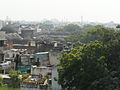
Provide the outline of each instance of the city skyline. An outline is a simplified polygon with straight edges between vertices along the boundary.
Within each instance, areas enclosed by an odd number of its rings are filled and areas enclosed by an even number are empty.
[[[45,19],[57,19],[61,21],[81,21],[81,16],[83,16],[83,21],[87,22],[108,22],[113,21],[119,23],[120,23],[120,12],[118,12],[120,7],[119,2],[120,4],[120,1],[118,0],[0,0],[0,13],[1,11],[0,18],[1,20],[5,20],[7,15],[11,20],[20,20],[35,21],[39,21]]]

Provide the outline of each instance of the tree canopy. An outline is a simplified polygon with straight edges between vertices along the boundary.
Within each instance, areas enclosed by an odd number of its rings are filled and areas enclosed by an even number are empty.
[[[107,74],[107,70],[105,66],[106,66],[105,61],[104,62],[105,57],[104,55],[106,47],[103,43],[96,41],[94,42],[89,43],[91,44],[86,44],[82,46],[76,47],[72,49],[71,49],[69,53],[68,52],[64,52],[62,53],[62,57],[60,59],[60,64],[61,68],[58,70],[59,74],[59,83],[63,88],[67,88],[69,90],[75,90],[73,89],[77,90],[79,89],[83,90],[87,90],[88,86],[90,86],[92,82],[96,80],[97,79],[102,78]]]
[[[18,71],[11,70],[9,74],[10,78],[10,82],[8,86],[14,88],[18,88],[20,85],[20,80],[19,76],[21,73],[22,72]]]
[[[98,26],[92,26],[84,27],[83,30],[85,32],[75,35],[71,35],[70,38],[69,36],[67,40],[70,41],[74,42],[79,41],[83,43],[88,43],[92,41],[95,41],[96,40],[105,42],[111,40],[109,39],[114,38],[114,33],[116,33],[116,31],[112,28],[108,28],[101,25],[96,25]]]
[[[68,32],[73,33],[73,32],[81,30],[80,26],[79,26],[75,24],[70,24],[57,28],[57,31]]]
[[[75,38],[71,38],[77,41],[81,41],[84,43],[77,43],[76,47],[72,48],[68,51],[63,51],[60,60],[60,68],[58,69],[59,77],[58,81],[60,85],[64,88],[68,90],[120,90],[120,82],[119,84],[120,78],[120,32],[118,32],[111,28],[107,28],[103,26],[96,26],[88,30],[86,28],[86,32],[83,33],[79,38],[76,35]]]

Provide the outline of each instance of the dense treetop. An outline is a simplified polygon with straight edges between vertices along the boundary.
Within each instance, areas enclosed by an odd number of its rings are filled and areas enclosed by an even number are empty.
[[[65,89],[70,90],[120,90],[120,82],[119,84],[120,78],[120,32],[115,31],[113,28],[107,28],[103,26],[100,25],[89,27],[84,28],[85,32],[77,35],[71,35],[73,36],[69,37],[69,41],[73,42],[73,43],[75,47],[71,48],[67,51],[63,51],[62,54],[62,56],[60,58],[60,68],[58,69],[59,77],[58,81],[61,86]],[[76,44],[75,42],[77,41],[81,41],[83,43],[77,42]]]
[[[83,32],[76,35],[72,35],[66,40],[74,42],[79,41],[83,43],[89,43],[89,42],[97,40],[105,42],[110,40],[111,39],[115,37],[115,35],[116,31],[112,28],[108,28],[101,25],[96,25],[98,26],[87,26],[83,28]]]
[[[80,26],[79,26],[75,24],[70,24],[60,27],[56,28],[57,31],[68,32],[72,33],[77,31],[81,30]]]

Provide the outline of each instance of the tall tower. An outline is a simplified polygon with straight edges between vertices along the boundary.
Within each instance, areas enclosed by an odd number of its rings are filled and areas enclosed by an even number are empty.
[[[81,16],[81,26],[83,26],[83,16]]]
[[[11,24],[11,21],[9,17],[7,16],[6,15],[5,23],[6,25]]]

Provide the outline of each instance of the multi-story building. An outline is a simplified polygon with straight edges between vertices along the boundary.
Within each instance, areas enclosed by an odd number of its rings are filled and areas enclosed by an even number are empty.
[[[0,62],[3,61],[4,61],[4,55],[3,51],[4,47],[4,43],[6,39],[5,38],[5,32],[1,31],[0,32]]]
[[[28,29],[25,29],[21,30],[21,35],[23,38],[24,39],[30,40],[34,38],[33,37],[34,30]]]

